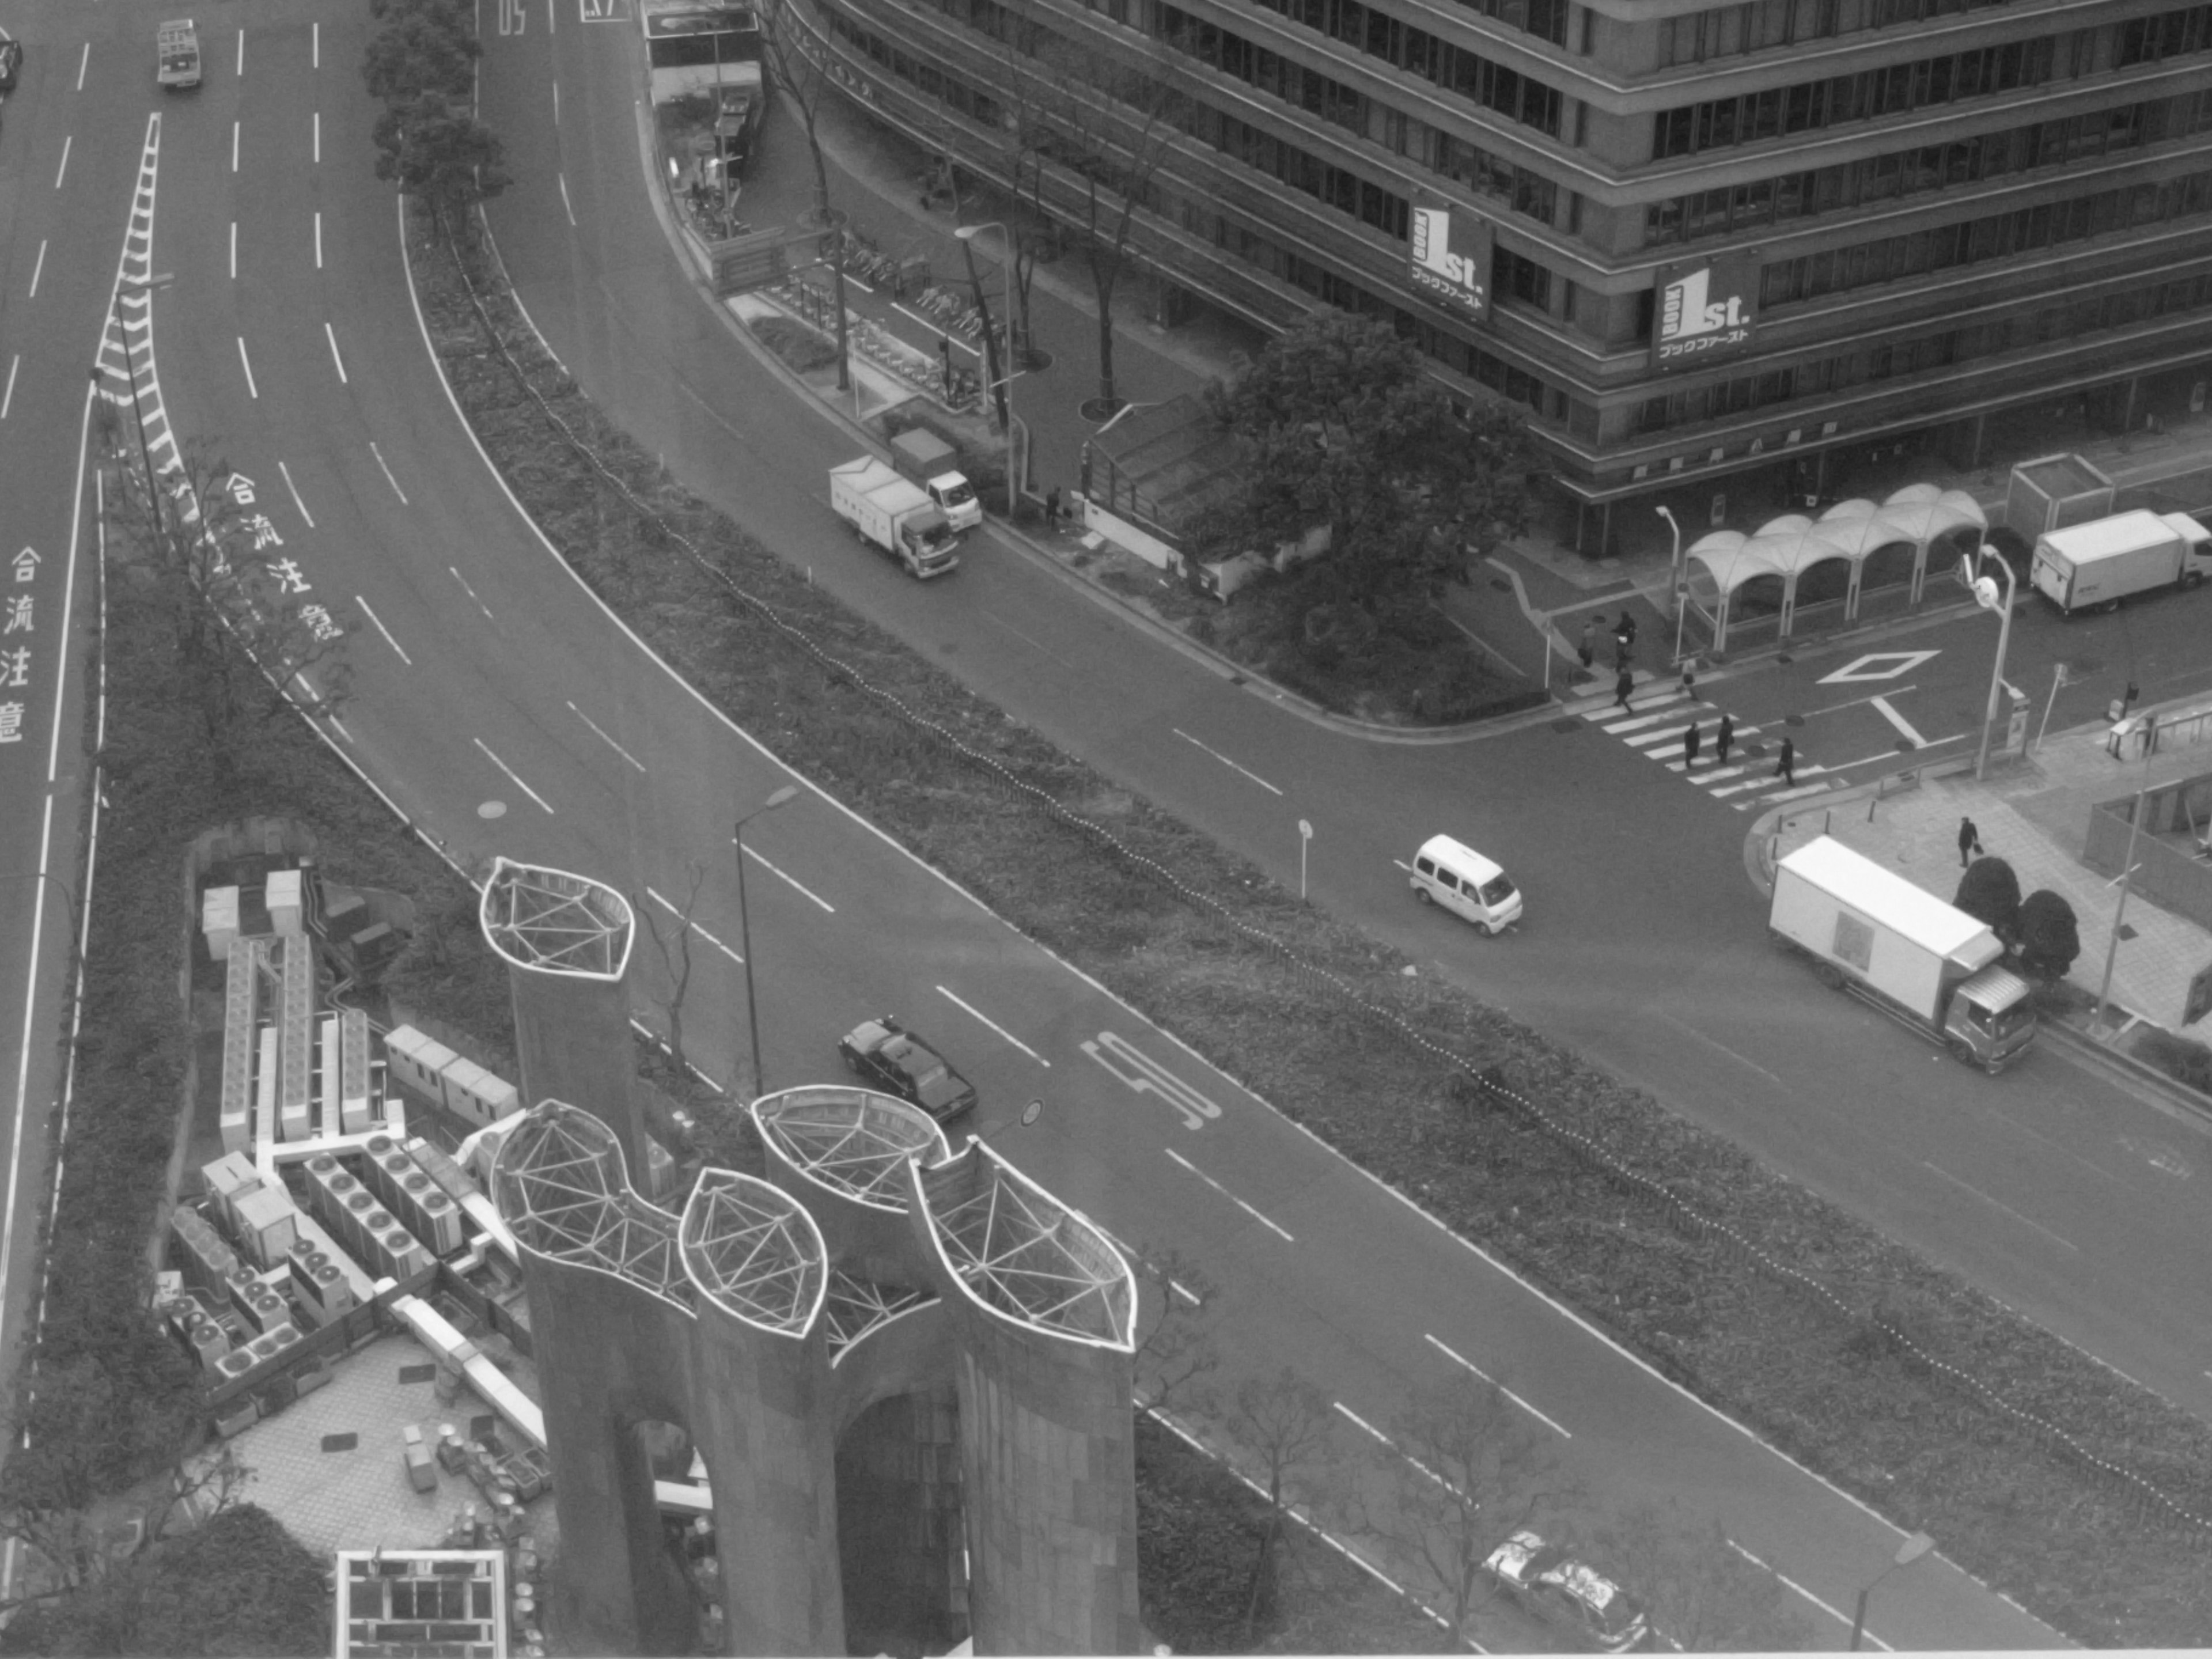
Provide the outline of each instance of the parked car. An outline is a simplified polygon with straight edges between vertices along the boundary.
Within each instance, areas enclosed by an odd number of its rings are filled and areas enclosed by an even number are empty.
[[[1436,904],[1475,925],[1483,933],[1495,935],[1522,917],[1525,902],[1521,893],[1495,862],[1446,835],[1433,836],[1419,848],[1412,866],[1410,883],[1416,897],[1424,904]]]
[[[1624,1653],[1644,1647],[1651,1634],[1648,1618],[1634,1599],[1589,1566],[1571,1559],[1562,1547],[1547,1543],[1537,1532],[1516,1531],[1486,1559],[1485,1571],[1513,1600],[1542,1620],[1574,1638],[1579,1650]]]
[[[14,91],[17,86],[25,50],[21,41],[14,39],[0,40],[0,91]]]
[[[870,1085],[918,1106],[939,1122],[948,1121],[974,1109],[978,1098],[975,1088],[927,1042],[904,1028],[894,1016],[885,1016],[862,1023],[840,1040],[839,1050],[848,1066]]]

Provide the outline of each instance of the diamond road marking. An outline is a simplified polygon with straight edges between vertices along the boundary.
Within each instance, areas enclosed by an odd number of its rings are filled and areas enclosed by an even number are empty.
[[[1899,678],[1941,653],[1937,651],[1873,653],[1863,656],[1817,681],[1821,684],[1887,680]]]

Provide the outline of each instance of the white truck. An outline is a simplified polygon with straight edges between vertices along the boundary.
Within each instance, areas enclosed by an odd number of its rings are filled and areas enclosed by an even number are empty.
[[[952,447],[927,429],[917,428],[898,434],[890,441],[896,460],[902,471],[915,478],[945,514],[955,531],[964,531],[979,526],[983,517],[982,506],[969,480],[951,464],[958,457]]]
[[[2113,611],[2129,596],[2172,586],[2195,587],[2212,572],[2212,532],[2185,514],[2137,510],[2048,532],[2036,539],[2031,570],[2031,585],[2067,616],[2097,608]]]
[[[197,88],[201,82],[201,55],[194,21],[189,18],[161,22],[157,30],[157,83],[166,89]]]
[[[903,477],[887,463],[872,457],[863,457],[830,468],[830,478],[832,508],[852,526],[857,535],[901,563],[915,577],[926,580],[948,573],[958,566],[957,538],[944,511],[934,503],[922,487]]]
[[[1812,956],[1823,981],[1852,992],[1901,1022],[1942,1042],[1954,1057],[1996,1074],[2027,1048],[2036,1031],[2027,983],[1998,963],[2003,949],[1988,926],[1825,835],[1778,861],[1768,924],[1776,940]]]

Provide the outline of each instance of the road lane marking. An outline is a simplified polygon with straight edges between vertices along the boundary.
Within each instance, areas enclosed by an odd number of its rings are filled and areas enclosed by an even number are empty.
[[[555,815],[555,810],[516,774],[492,750],[479,738],[472,738],[472,742],[495,765],[537,804],[550,815]]]
[[[280,459],[278,464],[281,475],[303,520],[310,530],[316,528],[315,523],[308,511],[289,472],[289,469],[285,463]]]
[[[1048,659],[1065,665],[1065,659],[1026,633],[986,608],[980,613],[988,620],[992,621],[1008,632],[1019,638]]]
[[[2079,1247],[2056,1233],[1931,1162],[1923,1159],[1923,1166],[2001,1212],[2045,1236],[2071,1253],[2079,1254]]]
[[[1917,689],[1916,684],[1890,689],[1885,692],[1852,699],[1807,712],[1803,718],[1808,719],[1876,702],[1884,696],[1899,697]]]
[[[1175,734],[1279,798],[1285,793],[1281,789],[1236,763],[1180,728],[1171,728]]]
[[[234,221],[229,223],[228,240],[229,279],[235,281],[237,275],[237,223]]]
[[[313,215],[314,267],[319,270],[324,268],[321,213],[318,209]]]
[[[743,847],[743,853],[815,904],[826,914],[836,914],[835,907],[750,847]]]
[[[1926,748],[1927,741],[1883,696],[1875,696],[1871,700],[1871,706],[1894,726],[1901,735],[1916,749]]]
[[[1207,1120],[1218,1120],[1222,1113],[1219,1106],[1111,1030],[1102,1030],[1096,1040],[1081,1043],[1082,1050],[1133,1092],[1154,1094],[1182,1115],[1186,1127],[1196,1130]]]
[[[234,123],[231,157],[231,170],[234,174],[239,171],[240,157],[240,122],[234,118]]]
[[[11,358],[4,394],[0,394],[0,419],[5,419],[12,404],[12,395],[20,364],[20,354],[15,354]]]
[[[349,383],[335,336],[333,326],[327,319],[325,325],[331,352],[342,385]]]
[[[241,27],[237,37],[235,73],[238,77],[242,79],[246,40],[246,32]]]
[[[312,160],[314,164],[319,165],[320,158],[320,139],[319,111],[313,113],[313,147]]]
[[[79,92],[82,90],[88,65],[89,50],[89,40],[84,43],[81,52],[80,65],[75,89]]]
[[[1815,681],[1819,685],[1898,678],[1940,654],[1940,650],[1878,653],[1863,656]]]
[[[692,921],[684,924],[739,965],[744,965],[744,957],[716,938],[697,921]],[[680,921],[684,921],[683,912],[648,884],[645,890],[648,896],[666,909]]]
[[[311,67],[319,70],[319,22],[316,21],[311,27]]]
[[[387,480],[404,506],[410,504],[404,491],[400,487],[374,441],[371,441],[369,444],[372,453]]]
[[[455,567],[449,565],[449,571],[454,575],[457,581],[489,620],[494,620],[492,614]]]
[[[1571,1432],[1512,1390],[1507,1388],[1432,1334],[1425,1333],[1425,1340],[1443,1354],[1480,1380],[1497,1389],[1502,1395],[1564,1438],[1572,1439]]]
[[[390,631],[376,615],[364,599],[357,594],[355,602],[405,665],[411,667],[411,659]]]
[[[646,767],[586,715],[571,701],[568,701],[568,705],[589,728],[642,775],[647,772]]]
[[[237,340],[239,354],[251,397],[258,400],[258,392],[243,338],[240,335]]]
[[[1165,1150],[1168,1157],[1242,1210],[1251,1218],[1276,1234],[1285,1243],[1295,1243],[1292,1236],[1260,1211],[1231,1192],[1219,1182],[1197,1168],[1170,1147]]]
[[[1001,1026],[944,986],[939,983],[935,988],[939,994],[1042,1066],[1049,1069],[1050,1062]]]
[[[548,30],[550,35],[556,30],[555,0],[546,0],[546,8],[548,17]]]
[[[63,188],[74,135],[65,135],[64,147],[53,187],[58,191]]]
[[[1850,1617],[1743,1547],[1731,1537],[1723,1540],[1735,1553],[1771,1576],[1779,1583],[1839,1623],[1848,1626],[1853,1622]],[[1862,1638],[1885,1651],[1895,1651],[1891,1646],[1863,1628]]]
[[[35,299],[42,274],[44,262],[47,250],[47,241],[43,238],[40,242],[27,297]]]
[[[1094,1221],[1092,1224],[1109,1238],[1127,1260],[1142,1265],[1151,1271],[1157,1271],[1143,1253],[1134,1249],[1102,1224]],[[1165,1281],[1173,1291],[1194,1308],[1203,1306],[1202,1297],[1169,1277]]]
[[[577,221],[573,210],[565,179],[565,173],[556,173],[565,212],[571,228],[577,228]]]
[[[1831,771],[1839,771],[1878,762],[1895,763],[1899,757],[1897,751],[1893,748],[1851,761],[1817,769]],[[1921,746],[1924,751],[1962,740],[1968,733],[1954,733],[1942,738],[1928,741]],[[1799,768],[1801,772],[1814,769]]]
[[[1332,1401],[1333,1408],[1384,1447],[1396,1453],[1404,1462],[1432,1482],[1463,1502],[1466,1496],[1454,1483],[1396,1445],[1387,1434],[1365,1420],[1340,1401]]]
[[[560,107],[560,90],[557,80],[551,83],[554,124],[557,126],[560,123],[561,115]]]
[[[1790,1088],[1780,1078],[1719,1041],[1683,1022],[1670,1013],[1662,1011],[1659,1018],[1696,1040],[1714,1048],[1765,1079],[1787,1093]]]

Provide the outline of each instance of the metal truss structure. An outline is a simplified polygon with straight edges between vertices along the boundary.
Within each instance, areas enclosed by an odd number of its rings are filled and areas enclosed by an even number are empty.
[[[480,921],[488,941],[513,968],[593,980],[619,982],[626,971],[636,931],[633,908],[620,892],[592,879],[550,868],[521,864],[499,857],[480,899]]]
[[[757,1099],[750,1109],[764,1139],[792,1168],[841,1195],[876,1209],[902,1213],[907,1206],[904,1168],[914,1157],[934,1165],[951,1155],[943,1131],[925,1113],[904,1102],[856,1087],[810,1085],[781,1091]]]
[[[916,1170],[931,1230],[945,1267],[981,1306],[1040,1332],[1133,1352],[1136,1293],[1133,1273],[1111,1242],[1082,1215],[1063,1205],[979,1141],[971,1139],[967,1152],[944,1165]]]
[[[877,1328],[905,1314],[934,1304],[939,1299],[933,1291],[878,1285],[832,1268],[823,1310],[831,1363],[834,1366],[845,1351]]]
[[[601,1271],[628,1282],[690,1314],[696,1309],[696,1292],[678,1259],[678,1218],[638,1196],[629,1187],[622,1152],[611,1130],[588,1114],[558,1101],[546,1101],[514,1121],[495,1160],[493,1181],[501,1216],[522,1246],[550,1259]]]
[[[678,1236],[684,1268],[699,1291],[735,1316],[763,1328],[794,1335],[808,1331],[821,1310],[828,1283],[827,1252],[814,1220],[795,1200],[765,1182],[722,1169],[703,1171],[684,1207]]]

